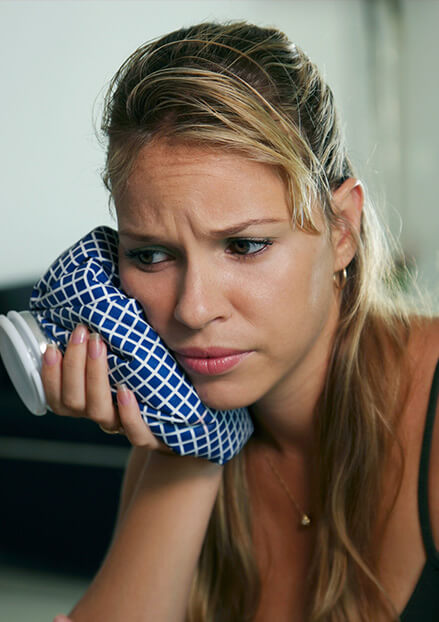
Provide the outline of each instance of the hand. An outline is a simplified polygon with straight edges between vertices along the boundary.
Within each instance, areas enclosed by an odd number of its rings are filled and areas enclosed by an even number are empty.
[[[174,453],[153,435],[141,415],[137,401],[133,393],[123,385],[117,390],[117,408],[113,403],[108,376],[106,344],[98,334],[90,334],[86,326],[78,325],[72,333],[64,355],[53,344],[49,345],[43,357],[43,361],[41,375],[48,405],[53,412],[62,416],[83,417],[90,419],[106,430],[124,433],[132,445],[170,453]]]

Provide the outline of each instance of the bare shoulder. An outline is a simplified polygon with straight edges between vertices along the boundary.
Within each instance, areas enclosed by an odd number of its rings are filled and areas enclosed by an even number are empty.
[[[422,440],[433,377],[439,355],[439,318],[433,318],[413,317],[410,324],[410,330],[404,359],[403,370],[404,375],[402,388],[404,401],[402,405],[401,421],[406,453],[413,456],[413,466],[417,471]],[[437,441],[438,445],[437,449],[439,454],[439,434]]]
[[[407,371],[413,377],[412,390],[416,393],[425,389],[429,390],[435,367],[439,357],[439,317],[431,318],[416,317],[411,319],[410,330],[410,335],[407,348],[408,364]]]
[[[419,435],[420,442],[423,440],[427,414],[433,415],[434,419],[431,431],[430,459],[428,467],[428,479],[430,520],[436,547],[439,551],[439,399],[434,404],[434,396],[432,392],[433,380],[439,357],[439,318],[416,320],[413,324],[409,346],[409,354],[412,367],[413,381],[411,385],[409,404],[410,419],[412,417],[412,424],[418,428],[414,436]]]
[[[411,344],[415,354],[422,354],[426,355],[431,354],[432,357],[437,359],[439,355],[439,316],[437,317],[428,318],[422,317],[413,317],[410,324],[411,336]]]

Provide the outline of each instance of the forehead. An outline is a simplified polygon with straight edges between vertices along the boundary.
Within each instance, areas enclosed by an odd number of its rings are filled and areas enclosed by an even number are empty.
[[[280,218],[290,220],[285,184],[276,168],[250,159],[244,155],[216,148],[157,141],[140,150],[123,193],[115,202],[119,221],[128,221],[134,226],[145,224],[158,224],[170,218],[181,218],[190,216],[192,220],[209,223],[214,226],[229,225],[247,218]]]

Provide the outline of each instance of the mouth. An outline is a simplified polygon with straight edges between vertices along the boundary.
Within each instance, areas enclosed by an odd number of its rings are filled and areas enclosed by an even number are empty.
[[[226,372],[235,367],[253,351],[243,351],[221,348],[210,348],[206,349],[194,348],[187,348],[174,353],[176,359],[179,363],[186,371],[206,376],[219,375]]]

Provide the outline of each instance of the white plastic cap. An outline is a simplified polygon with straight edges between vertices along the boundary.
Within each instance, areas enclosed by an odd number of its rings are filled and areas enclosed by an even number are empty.
[[[42,356],[49,342],[33,315],[28,311],[17,312],[12,310],[6,315],[0,315],[0,353],[7,371],[18,394],[28,409],[35,415],[42,415],[47,413],[46,399],[40,374],[41,368]]]

